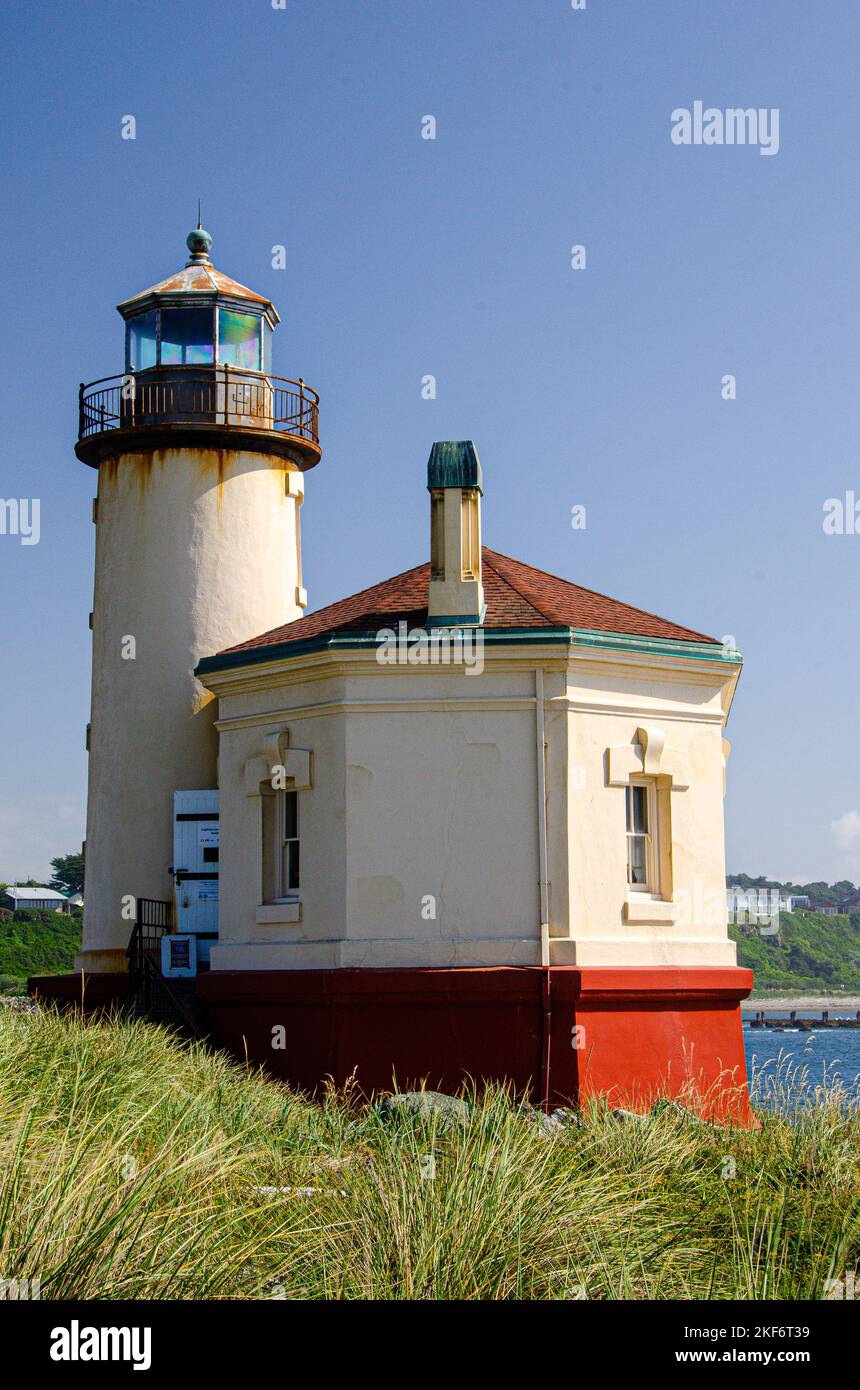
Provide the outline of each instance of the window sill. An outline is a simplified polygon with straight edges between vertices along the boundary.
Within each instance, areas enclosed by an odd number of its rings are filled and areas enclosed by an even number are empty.
[[[276,925],[294,923],[299,923],[302,919],[302,905],[300,901],[284,901],[286,902],[262,904],[256,908],[256,921],[258,925]]]
[[[624,906],[624,920],[632,923],[655,924],[673,924],[677,921],[678,909],[672,901],[656,899],[643,894],[630,894]]]

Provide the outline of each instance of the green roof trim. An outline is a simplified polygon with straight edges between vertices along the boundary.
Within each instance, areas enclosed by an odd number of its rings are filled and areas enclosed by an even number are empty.
[[[477,489],[483,495],[483,480],[481,468],[474,443],[470,440],[458,441],[440,441],[433,444],[428,462],[428,490],[455,488]]]
[[[380,632],[395,630],[399,620],[395,616],[389,626],[369,631],[353,631],[337,632],[285,643],[280,643],[202,658],[196,667],[194,674],[201,677],[210,672],[231,669],[329,650],[358,650],[375,648],[381,645]],[[503,629],[478,628],[473,626],[451,629],[456,631],[481,632],[485,641],[494,645],[547,644],[565,645],[571,643],[571,628],[555,626],[543,628]],[[423,628],[431,638],[443,629]]]
[[[465,628],[466,632],[480,630],[487,645],[517,647],[548,645],[583,647],[665,656],[739,664],[743,661],[739,652],[727,653],[720,644],[622,634],[554,625],[517,628]],[[195,667],[195,674],[202,679],[206,674],[284,660],[324,651],[371,650],[381,645],[380,632],[395,629],[399,620],[395,615],[390,625],[376,630],[335,632],[299,640],[278,643],[202,658]],[[424,629],[430,638],[441,629]]]
[[[574,628],[572,632],[575,645],[616,650],[628,650],[646,654],[679,656],[691,659],[718,661],[735,664],[742,663],[743,657],[738,650],[725,648],[721,643],[614,633],[600,630]]]

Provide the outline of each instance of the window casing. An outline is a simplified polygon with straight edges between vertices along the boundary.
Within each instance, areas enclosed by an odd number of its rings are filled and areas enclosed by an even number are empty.
[[[262,784],[263,884],[263,903],[295,902],[300,899],[300,845],[298,792],[289,790],[273,790],[270,785]]]
[[[660,892],[659,804],[656,784],[653,779],[633,777],[625,790],[626,807],[627,875],[628,891],[658,896]]]
[[[300,884],[300,850],[298,792],[284,790],[276,793],[279,811],[279,897],[283,899],[294,898],[298,896]]]

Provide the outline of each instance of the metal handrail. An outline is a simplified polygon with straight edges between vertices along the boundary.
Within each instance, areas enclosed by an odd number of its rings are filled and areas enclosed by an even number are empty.
[[[185,1007],[161,972],[160,965],[161,939],[172,932],[172,905],[169,901],[138,898],[137,903],[137,914],[127,950],[129,969],[133,984],[133,995],[150,1016],[161,1017],[200,1040],[205,1040],[206,1034]]]
[[[144,966],[139,979],[140,995],[146,1011],[155,1021],[165,1021],[201,1041],[205,1040],[207,1035],[181,1002],[152,959],[145,958]]]
[[[130,971],[143,971],[147,959],[157,958],[161,948],[161,938],[172,933],[172,905],[169,901],[138,898],[136,916],[127,951]]]
[[[150,372],[115,375],[79,385],[79,441],[115,429],[133,429],[172,424],[212,424],[228,428],[258,428],[276,430],[319,443],[319,394],[301,379],[293,380],[221,365],[210,369],[190,368],[160,368]]]

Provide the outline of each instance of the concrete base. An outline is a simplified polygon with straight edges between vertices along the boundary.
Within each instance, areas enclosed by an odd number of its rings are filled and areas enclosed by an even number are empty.
[[[535,1101],[569,1105],[599,1094],[615,1105],[644,1109],[660,1095],[693,1101],[706,1117],[751,1121],[739,1003],[752,989],[752,972],[736,968],[620,968],[564,966],[555,968],[353,969],[282,971],[214,971],[198,979],[197,990],[214,1036],[236,1056],[264,1066],[273,1075],[313,1094],[328,1076],[340,1085],[354,1073],[364,1092],[413,1087],[423,1082],[436,1089],[455,1092],[464,1080],[508,1081]]]

